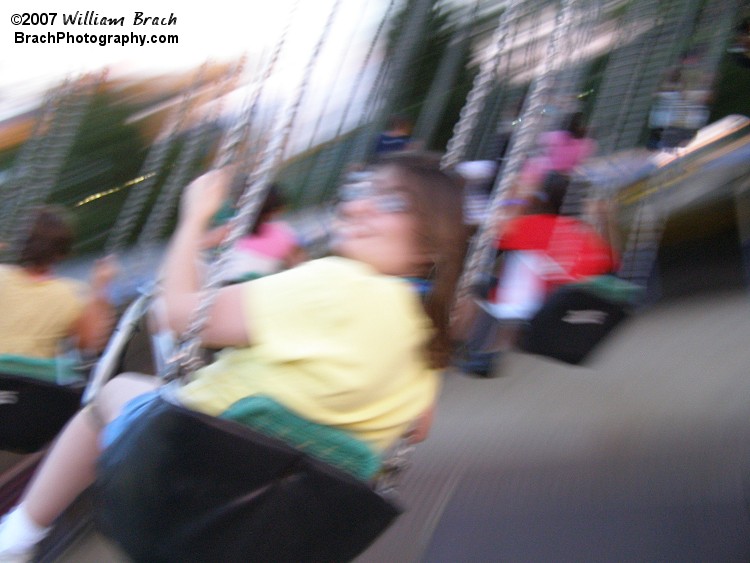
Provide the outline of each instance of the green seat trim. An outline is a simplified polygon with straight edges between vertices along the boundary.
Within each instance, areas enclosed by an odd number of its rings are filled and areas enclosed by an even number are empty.
[[[244,283],[242,282],[252,281],[264,277],[268,274],[262,274],[255,272],[248,272],[232,279],[228,282],[231,284]]]
[[[76,371],[76,361],[72,358],[63,356],[52,358],[36,358],[24,356],[7,354],[0,354],[0,373],[22,376],[52,383],[63,381],[71,381],[82,378]]]
[[[241,423],[265,435],[278,439],[307,454],[342,470],[364,481],[371,480],[380,468],[382,461],[379,455],[366,444],[344,431],[315,423],[300,417],[271,398],[264,396],[252,396],[241,399],[229,407],[220,417]]]
[[[588,290],[602,298],[618,303],[629,304],[635,303],[642,295],[643,291],[642,287],[612,275],[602,275],[600,276],[594,276],[578,282],[571,283],[567,287],[584,289]]]

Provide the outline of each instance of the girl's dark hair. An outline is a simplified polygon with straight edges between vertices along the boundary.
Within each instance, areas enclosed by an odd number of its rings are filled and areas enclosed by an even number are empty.
[[[530,213],[560,214],[570,183],[570,176],[553,171],[546,175],[539,190],[534,194],[532,204],[529,210]]]
[[[64,259],[70,254],[74,238],[74,232],[72,226],[64,209],[56,206],[46,206],[32,210],[31,225],[31,231],[20,251],[19,262],[22,266],[28,266],[40,268],[48,267]]]
[[[585,123],[585,117],[583,112],[575,112],[569,116],[566,130],[575,138],[583,138],[586,136],[587,130]]]
[[[250,231],[251,234],[257,234],[262,224],[268,221],[273,214],[283,209],[288,205],[280,184],[274,183],[269,186],[265,200],[258,214],[257,218]]]
[[[253,224],[248,227],[247,233],[255,235],[258,234],[261,225],[269,220],[273,214],[287,207],[288,202],[281,184],[273,181],[267,188],[265,198],[261,207]],[[236,213],[238,204],[247,185],[250,180],[250,174],[246,172],[240,172],[233,177],[230,189],[230,194],[229,199],[232,203],[232,214]]]
[[[394,114],[389,116],[386,123],[386,129],[388,130],[404,128],[408,130],[411,130],[413,126],[413,122],[410,117],[404,114]]]
[[[449,366],[451,356],[450,317],[467,247],[468,230],[463,221],[463,182],[457,174],[440,170],[440,155],[424,152],[402,152],[386,155],[376,166],[392,166],[397,168],[403,179],[403,187],[411,198],[418,224],[417,239],[431,259],[424,267],[423,276],[432,282],[432,288],[423,302],[424,309],[436,329],[434,336],[428,344],[428,357],[430,366],[437,369]]]

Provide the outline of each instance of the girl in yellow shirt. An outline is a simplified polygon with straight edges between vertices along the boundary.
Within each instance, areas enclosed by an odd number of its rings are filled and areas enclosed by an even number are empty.
[[[114,323],[114,311],[105,293],[117,270],[112,258],[97,261],[93,268],[89,287],[82,283],[54,275],[55,266],[69,255],[73,241],[73,231],[61,209],[53,206],[45,206],[37,209],[31,214],[29,235],[20,250],[18,265],[0,265],[0,304],[3,314],[0,318],[0,353],[38,358],[53,358],[59,351],[59,344],[69,337],[79,349],[97,352],[104,348]]]
[[[347,431],[379,452],[419,421],[416,439],[424,438],[439,385],[438,370],[447,366],[450,358],[449,315],[465,249],[461,185],[438,167],[439,161],[434,155],[399,153],[377,165],[368,181],[345,190],[336,226],[335,257],[321,259],[273,276],[220,289],[201,337],[206,346],[226,349],[215,363],[195,373],[191,382],[179,391],[179,398],[188,407],[218,416],[244,397],[267,395],[303,418]],[[103,425],[118,419],[105,433],[104,443],[134,418],[156,384],[150,379],[130,374],[115,378],[103,388],[92,409],[81,411],[63,432],[19,506],[0,527],[0,553],[21,553],[43,537],[51,523],[93,480]],[[207,173],[190,184],[183,197],[179,222],[163,264],[163,298],[170,327],[178,333],[185,329],[200,299],[200,281],[195,268],[202,241],[211,219],[225,197],[232,171],[224,169]],[[413,286],[412,278],[426,279],[429,290],[422,299]]]

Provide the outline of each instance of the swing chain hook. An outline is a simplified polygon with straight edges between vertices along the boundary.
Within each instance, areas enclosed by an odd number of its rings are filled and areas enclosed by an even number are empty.
[[[400,480],[400,476],[410,468],[412,464],[412,455],[416,448],[406,437],[402,437],[389,455],[384,456],[384,461],[375,479],[375,489],[377,493],[383,496],[395,495],[399,487]]]
[[[161,378],[165,383],[184,378],[188,376],[205,365],[202,356],[202,346],[200,338],[193,337],[178,344],[175,348],[174,353],[165,367]]]

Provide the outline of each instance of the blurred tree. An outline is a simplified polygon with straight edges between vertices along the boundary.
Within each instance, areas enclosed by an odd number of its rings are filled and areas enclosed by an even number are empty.
[[[72,209],[77,221],[79,248],[93,248],[113,222],[127,194],[127,185],[138,175],[145,153],[145,143],[136,125],[129,123],[129,119],[139,108],[117,99],[107,91],[99,91],[90,106],[50,197],[50,202],[62,204]]]
[[[440,0],[434,0],[425,20],[421,36],[408,38],[417,42],[413,55],[407,62],[402,81],[395,85],[395,91],[391,93],[391,107],[387,110],[391,113],[407,115],[416,121],[420,114],[428,97],[431,87],[454,36],[456,27],[459,23],[458,9]],[[463,54],[459,72],[452,84],[447,85],[451,90],[433,142],[429,148],[439,149],[445,147],[466,95],[471,86],[471,70],[467,69],[469,52]],[[386,55],[389,59],[397,57],[395,50],[399,47],[407,16],[418,0],[409,0],[395,16],[389,35]]]

